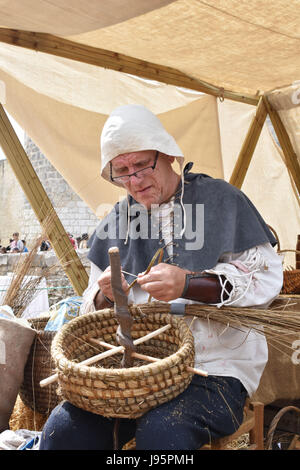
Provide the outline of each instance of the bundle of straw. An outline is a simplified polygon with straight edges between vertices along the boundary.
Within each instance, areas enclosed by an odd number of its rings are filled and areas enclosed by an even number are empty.
[[[298,335],[300,339],[300,301],[293,302],[293,299],[288,299],[285,303],[278,305],[275,304],[268,309],[227,307],[218,308],[213,306],[203,305],[187,305],[185,311],[187,315],[191,315],[216,321],[231,327],[236,328],[250,329],[258,333],[265,335],[270,345],[283,352],[287,349],[292,350],[291,337]]]
[[[51,229],[53,222],[53,215],[51,212],[45,219],[43,223],[43,233],[34,241],[33,246],[25,256],[19,255],[19,259],[14,268],[12,280],[3,300],[3,305],[7,305],[11,307],[16,317],[21,317],[26,308],[39,293],[38,288],[43,278],[47,279],[51,274],[59,265],[63,268],[73,261],[71,261],[62,263],[61,261],[49,267],[43,268],[41,273],[37,275],[29,274],[32,269],[32,264],[41,244],[42,240],[46,238]]]
[[[245,308],[229,307],[225,306],[221,308],[217,308],[209,305],[201,305],[201,306],[193,304],[186,306],[186,313],[190,315],[203,317],[223,323],[234,325],[238,325],[257,330],[260,332],[263,326],[265,332],[282,334],[287,333],[298,333],[300,330],[300,303],[299,306],[299,310],[293,311],[286,309],[286,305],[278,308],[261,309],[257,308]]]
[[[24,280],[31,268],[35,256],[42,241],[43,237],[39,237],[34,243],[33,247],[24,258],[20,256],[20,258],[14,269],[12,281],[5,295],[3,303],[11,307],[16,317],[21,317],[24,311],[37,293],[36,290],[44,276],[44,272],[41,276],[30,276],[28,280]]]
[[[40,413],[30,408],[24,403],[19,395],[18,396],[9,422],[10,430],[15,431],[21,429],[25,429],[37,431],[41,431],[49,415],[49,413],[46,415]]]
[[[216,306],[201,304],[195,304],[185,305],[185,315],[204,319],[221,323],[229,327],[246,330],[250,329],[266,337],[270,345],[284,352],[292,349],[291,338],[296,335],[300,336],[300,299],[287,298],[276,301],[267,309],[223,306],[219,308]],[[158,303],[153,303],[130,307],[131,313],[136,314],[146,313],[151,307],[156,309],[161,313],[170,313],[171,307],[169,303]]]

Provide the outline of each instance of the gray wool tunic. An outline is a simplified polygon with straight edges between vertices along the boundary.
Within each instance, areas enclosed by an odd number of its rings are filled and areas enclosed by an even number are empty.
[[[200,271],[213,268],[222,254],[227,252],[238,253],[268,242],[275,246],[277,242],[267,225],[253,204],[243,192],[221,179],[216,179],[204,174],[190,172],[193,163],[188,163],[184,171],[184,191],[182,205],[180,201],[181,189],[181,182],[175,194],[175,207],[173,221],[173,255],[170,260],[166,249],[164,255],[163,262],[167,262],[192,271]],[[161,246],[160,242],[161,236],[151,217],[151,211],[148,211],[130,196],[116,204],[111,212],[102,220],[89,241],[89,259],[103,271],[109,264],[108,249],[116,245],[119,249],[122,268],[126,271],[136,275],[146,270],[154,255]],[[128,277],[126,281],[131,282],[132,278]],[[186,224],[183,223],[186,214]]]

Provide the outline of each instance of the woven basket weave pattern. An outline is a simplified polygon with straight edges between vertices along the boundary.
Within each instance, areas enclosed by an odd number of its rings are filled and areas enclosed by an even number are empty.
[[[22,400],[29,408],[42,414],[49,414],[54,407],[59,403],[60,399],[56,393],[57,387],[56,383],[52,384],[48,387],[40,388],[40,381],[55,373],[55,364],[51,356],[51,344],[56,332],[48,331],[43,331],[50,317],[45,316],[28,320],[32,328],[37,331],[37,335],[32,345],[24,370],[24,378],[19,393]]]
[[[296,270],[285,270],[284,273],[284,277],[282,291],[283,294],[293,294],[297,295],[300,294],[300,269]]]
[[[56,336],[52,344],[52,355],[55,360],[59,377],[60,391],[64,398],[81,408],[108,417],[116,417],[137,418],[152,408],[170,400],[186,389],[192,378],[192,374],[186,370],[186,366],[193,366],[194,358],[194,346],[193,337],[184,321],[172,315],[157,313],[157,308],[147,304],[131,311],[134,321],[132,329],[132,338],[137,339],[167,324],[171,324],[172,328],[156,337],[138,346],[135,351],[162,359],[153,363],[148,363],[136,361],[133,367],[124,369],[120,368],[121,353],[102,360],[95,366],[85,366],[77,363],[106,350],[89,344],[89,338],[96,338],[117,346],[116,333],[118,325],[113,309],[108,309],[82,316],[65,325]],[[138,310],[143,311],[146,315],[137,314]]]

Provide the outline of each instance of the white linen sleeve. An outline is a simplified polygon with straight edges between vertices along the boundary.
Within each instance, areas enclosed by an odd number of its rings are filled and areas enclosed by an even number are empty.
[[[96,311],[95,305],[94,304],[94,300],[99,290],[98,280],[101,274],[102,274],[102,270],[98,268],[95,264],[91,262],[89,281],[88,286],[82,295],[83,301],[80,308],[80,315]]]
[[[267,308],[273,300],[277,297],[281,290],[283,282],[283,260],[276,252],[269,242],[255,247],[240,253],[224,253],[217,264],[213,269],[205,270],[205,272],[217,275],[222,286],[221,302],[216,304],[219,308],[223,305],[238,307],[247,307],[256,306],[262,308]],[[228,282],[232,287],[231,292],[228,288]]]

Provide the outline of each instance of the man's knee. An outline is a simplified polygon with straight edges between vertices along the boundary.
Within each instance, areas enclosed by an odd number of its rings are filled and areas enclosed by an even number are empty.
[[[136,446],[137,450],[170,450],[193,449],[197,447],[197,445],[194,441],[194,433],[188,429],[183,416],[174,416],[175,412],[167,412],[167,405],[165,410],[161,407],[154,408],[144,415],[138,420],[136,434]]]
[[[52,412],[47,421],[43,429],[41,437],[40,450],[100,450],[112,448],[113,442],[113,434],[112,432],[113,424],[107,419],[76,407],[68,402],[64,402],[56,407]]]

